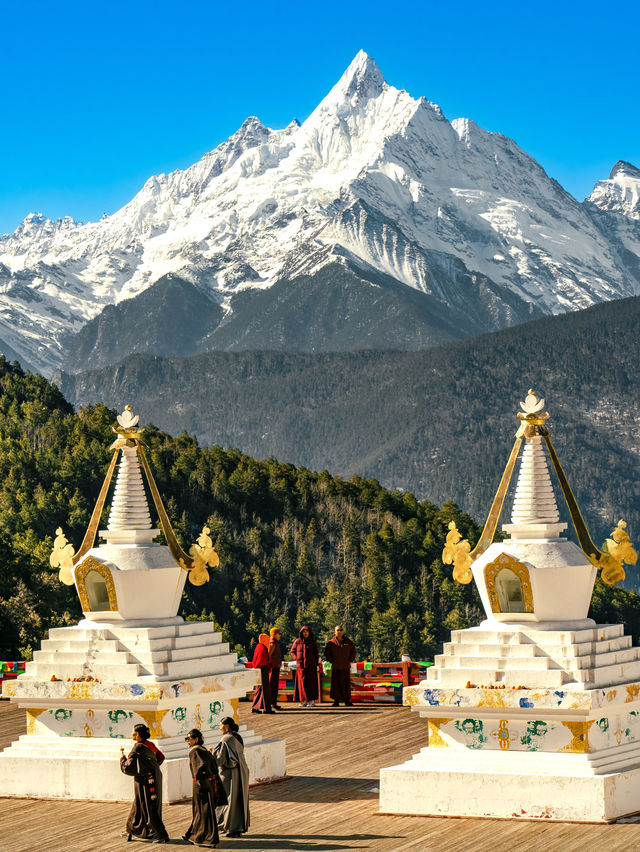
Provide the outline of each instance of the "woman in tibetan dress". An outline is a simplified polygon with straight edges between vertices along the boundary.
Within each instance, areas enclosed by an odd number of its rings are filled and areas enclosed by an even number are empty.
[[[258,644],[255,649],[252,662],[252,667],[260,670],[260,682],[256,688],[254,698],[252,705],[252,712],[256,713],[263,712],[269,714],[274,713],[271,704],[270,684],[271,660],[269,653],[270,637],[266,634],[260,634]]]
[[[162,820],[162,778],[159,765],[164,761],[164,756],[150,741],[150,731],[146,725],[139,724],[134,726],[132,734],[134,745],[128,756],[124,756],[124,749],[121,749],[120,767],[122,772],[134,778],[134,801],[126,825],[126,830],[123,834],[130,840],[134,836],[164,843],[168,842],[169,837]]]
[[[222,831],[232,838],[248,831],[250,822],[249,809],[249,770],[244,755],[244,747],[242,738],[238,732],[238,724],[230,717],[225,717],[221,722],[222,737],[214,752],[224,790],[227,796],[227,804],[217,809],[217,817]]]
[[[311,629],[307,626],[303,626],[299,633],[299,637],[295,640],[291,649],[291,655],[296,662],[296,675],[294,700],[299,701],[302,706],[314,706],[319,697],[318,692],[318,671],[319,653],[318,646]]]
[[[204,747],[202,733],[197,729],[191,729],[185,739],[189,746],[189,761],[192,778],[192,821],[183,838],[195,845],[210,847],[218,846],[219,838],[216,816],[216,805],[224,802],[224,795],[216,761],[212,753]]]

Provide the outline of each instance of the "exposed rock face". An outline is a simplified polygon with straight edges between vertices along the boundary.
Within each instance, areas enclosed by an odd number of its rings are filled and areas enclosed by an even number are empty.
[[[397,289],[386,288],[385,309],[396,315],[405,314],[408,303],[427,305],[432,318],[425,322],[422,308],[395,325],[392,345],[400,348],[505,327],[532,317],[575,309],[640,292],[638,170],[626,163],[617,164],[608,181],[601,181],[583,205],[569,195],[508,137],[484,131],[468,119],[447,120],[438,106],[388,85],[373,60],[361,51],[335,86],[304,123],[273,131],[251,116],[233,136],[188,169],[150,178],[128,205],[95,223],[79,224],[68,218],[55,223],[31,213],[13,234],[0,239],[0,338],[31,365],[50,375],[69,351],[66,369],[79,369],[79,354],[95,353],[96,363],[113,362],[114,348],[123,357],[134,335],[120,314],[118,346],[104,349],[98,337],[113,326],[114,314],[85,330],[79,342],[70,343],[74,334],[104,309],[141,294],[171,273],[212,303],[205,309],[209,330],[183,350],[180,330],[171,345],[182,355],[203,347],[256,348],[262,345],[311,348],[356,348],[380,337],[375,307],[381,281],[394,281]],[[356,274],[374,300],[330,304],[345,277]],[[305,290],[313,280],[316,291],[326,288],[325,307],[311,303]],[[148,338],[133,351],[158,351],[159,342]],[[263,330],[265,310],[275,320],[275,331]],[[332,334],[330,316],[344,328],[344,335]],[[146,301],[134,309],[142,314]]]

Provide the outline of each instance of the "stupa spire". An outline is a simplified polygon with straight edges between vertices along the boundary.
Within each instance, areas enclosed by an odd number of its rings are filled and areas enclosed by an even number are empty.
[[[148,547],[160,533],[160,529],[152,527],[143,473],[171,556],[182,570],[187,572],[192,585],[203,585],[210,577],[208,569],[218,566],[219,560],[206,526],[187,553],[183,550],[174,533],[145,454],[142,438],[143,429],[138,428],[139,417],[127,405],[122,413],[117,416],[118,426],[111,429],[117,436],[110,449],[114,452],[80,549],[77,553],[64,535],[62,528],[58,528],[50,561],[51,566],[60,569],[60,581],[68,585],[74,584],[74,568],[93,547],[117,461],[120,456],[115,489],[106,530],[100,531],[99,536],[106,541],[105,548],[114,545],[130,545],[143,548]]]
[[[521,446],[525,442],[510,523],[502,526],[512,539],[547,541],[557,540],[560,534],[568,525],[559,521],[559,513],[547,463],[547,452],[559,482],[576,534],[579,546],[590,563],[602,571],[602,579],[611,586],[625,578],[623,564],[635,564],[637,556],[626,531],[626,525],[622,520],[600,549],[594,545],[553,445],[546,422],[550,416],[544,409],[545,401],[530,390],[521,406],[522,411],[517,414],[520,424],[515,441],[479,541],[472,550],[468,541],[463,539],[454,522],[450,522],[442,562],[454,565],[453,578],[465,585],[473,580],[472,565],[491,546]]]
[[[511,517],[511,524],[503,526],[504,531],[509,533],[512,538],[554,538],[567,528],[567,523],[561,523],[555,495],[551,480],[541,434],[537,431],[524,426],[525,445],[523,450]],[[545,400],[538,398],[533,390],[529,390],[525,401],[520,403],[523,414],[517,415],[523,420],[523,424],[542,426],[549,417],[548,412],[543,412]]]

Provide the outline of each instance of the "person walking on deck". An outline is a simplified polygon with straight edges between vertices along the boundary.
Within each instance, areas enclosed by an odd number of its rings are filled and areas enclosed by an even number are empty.
[[[169,843],[169,837],[162,819],[162,777],[159,766],[164,760],[164,756],[150,740],[150,730],[145,724],[136,724],[132,730],[133,747],[127,757],[121,747],[120,769],[123,773],[134,777],[134,801],[122,836],[130,841],[133,836],[153,840],[158,843]]]
[[[220,727],[222,738],[213,752],[219,768],[220,776],[227,799],[227,804],[217,808],[217,816],[221,831],[231,837],[236,837],[248,831],[250,822],[249,807],[249,770],[244,755],[244,746],[242,737],[238,732],[238,725],[232,717],[226,717],[221,720]]]
[[[189,748],[189,762],[192,779],[192,822],[182,838],[198,846],[216,847],[219,841],[219,836],[216,818],[216,806],[225,803],[226,799],[215,758],[204,745],[202,733],[199,729],[191,729],[185,738]]]
[[[326,660],[331,663],[331,679],[330,696],[333,702],[332,706],[337,707],[341,701],[347,706],[352,706],[351,697],[351,687],[350,674],[351,664],[356,658],[356,651],[355,646],[351,640],[345,636],[341,625],[336,625],[332,639],[326,644],[324,655]]]

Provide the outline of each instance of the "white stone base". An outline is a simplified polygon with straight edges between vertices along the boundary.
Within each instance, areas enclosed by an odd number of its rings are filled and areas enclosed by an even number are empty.
[[[192,784],[184,735],[194,726],[202,731],[206,747],[214,747],[220,739],[220,720],[226,716],[237,716],[237,700],[254,686],[257,672],[242,666],[211,623],[168,619],[171,623],[133,627],[85,623],[77,627],[52,629],[23,675],[3,685],[3,694],[26,710],[27,733],[0,754],[0,796],[128,801],[132,796],[132,779],[122,774],[119,767],[120,747],[131,750],[131,728],[138,723],[148,725],[153,742],[165,754],[163,800],[169,802],[191,797]],[[276,780],[286,775],[284,741],[267,740],[241,726],[252,783]],[[92,676],[93,680],[73,680],[77,677]]]
[[[119,770],[120,741],[95,739],[82,750],[68,740],[69,748],[66,755],[57,743],[41,742],[39,755],[34,752],[33,739],[25,736],[0,754],[0,796],[9,797],[76,799],[100,801],[132,801],[134,781]],[[245,755],[250,771],[250,784],[281,779],[286,776],[285,740],[266,740],[243,730],[242,734],[246,739]],[[186,753],[184,758],[167,759],[162,766],[164,802],[176,802],[192,797],[192,780]],[[124,746],[129,749],[131,742]]]
[[[405,764],[381,769],[379,809],[381,813],[447,816],[536,819],[582,822],[609,822],[640,811],[640,767],[606,775],[576,777],[572,774],[537,775],[526,772],[526,760],[521,773],[435,771],[418,768],[415,762],[410,761]]]

